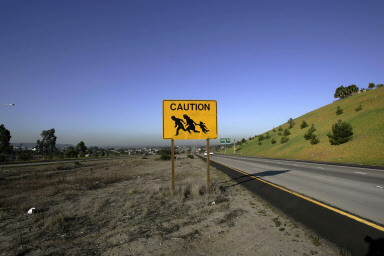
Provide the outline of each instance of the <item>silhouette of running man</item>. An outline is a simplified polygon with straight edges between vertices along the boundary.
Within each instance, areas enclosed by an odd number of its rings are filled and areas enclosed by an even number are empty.
[[[175,127],[174,125],[175,129],[177,126],[176,135],[176,136],[179,135],[179,131],[180,129],[186,131],[185,126],[184,128],[183,122],[185,125],[185,122],[181,119],[177,118],[174,116],[171,117],[171,118],[175,123]]]
[[[184,114],[183,116],[186,121],[186,125],[187,125],[186,129],[190,134],[191,132],[189,131],[192,131],[196,133],[200,133],[201,132],[196,130],[195,125],[197,125],[188,115]]]
[[[205,133],[209,132],[209,131],[205,125],[205,122],[204,124],[201,120],[200,123],[198,125],[201,129],[203,133]]]

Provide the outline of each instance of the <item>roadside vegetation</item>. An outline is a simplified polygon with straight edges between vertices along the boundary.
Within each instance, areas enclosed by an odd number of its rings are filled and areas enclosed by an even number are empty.
[[[350,86],[336,89],[335,97],[341,98],[330,104],[301,116],[297,118],[289,118],[287,122],[260,135],[256,135],[242,144],[236,152],[240,154],[265,157],[319,161],[362,164],[373,165],[384,165],[384,151],[382,150],[384,143],[384,89],[382,84],[377,84],[370,83],[367,89],[360,90]],[[272,140],[267,143],[262,143],[267,135]],[[228,154],[234,151],[227,150]]]

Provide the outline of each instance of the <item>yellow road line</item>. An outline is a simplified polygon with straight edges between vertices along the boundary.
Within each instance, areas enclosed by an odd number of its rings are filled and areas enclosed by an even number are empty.
[[[351,214],[335,208],[325,204],[318,201],[302,195],[288,189],[272,183],[260,178],[227,165],[221,163],[217,163],[245,175],[262,182],[272,186],[279,189],[306,200],[323,207],[340,214],[350,218],[374,228],[384,232],[384,227],[381,226],[363,219],[358,217]],[[213,161],[211,160],[211,162],[215,162]]]

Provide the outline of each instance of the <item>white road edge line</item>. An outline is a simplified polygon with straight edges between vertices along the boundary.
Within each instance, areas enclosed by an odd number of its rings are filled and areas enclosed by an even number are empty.
[[[360,172],[354,172],[357,174],[361,174],[366,175],[368,173]]]

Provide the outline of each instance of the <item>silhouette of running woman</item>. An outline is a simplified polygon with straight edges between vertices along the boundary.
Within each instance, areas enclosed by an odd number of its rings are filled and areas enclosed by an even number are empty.
[[[190,134],[191,132],[189,131],[192,131],[196,133],[200,133],[201,132],[196,130],[195,125],[197,125],[188,115],[184,114],[183,116],[186,121],[186,125],[187,125],[186,129]]]
[[[185,126],[184,128],[183,122],[185,125],[185,122],[181,119],[177,118],[174,116],[171,117],[171,118],[175,123],[175,127],[174,125],[175,129],[177,126],[176,135],[176,136],[179,135],[179,131],[180,129],[186,131]]]
[[[209,131],[205,125],[205,122],[204,124],[201,120],[200,123],[198,125],[201,129],[203,133],[205,133],[209,132]]]

